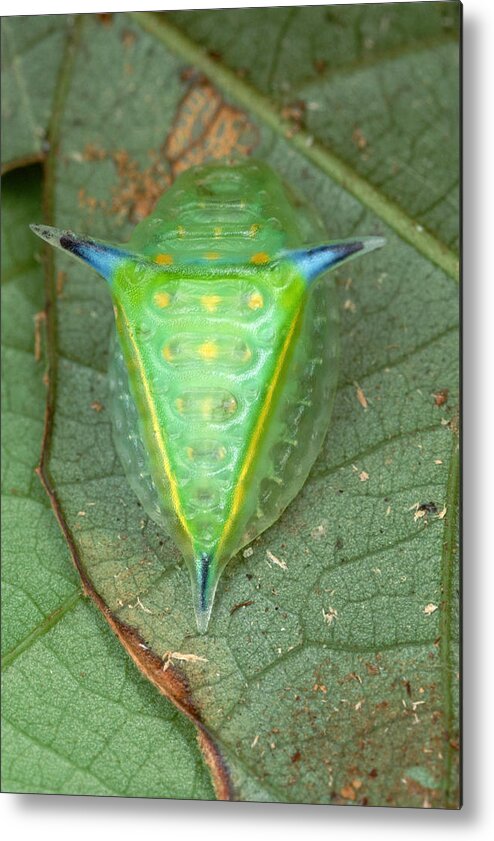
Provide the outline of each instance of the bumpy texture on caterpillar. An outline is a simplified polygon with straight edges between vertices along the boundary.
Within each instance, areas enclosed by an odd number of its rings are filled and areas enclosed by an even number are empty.
[[[214,164],[188,169],[162,197],[152,215],[137,227],[124,248],[52,228],[32,226],[42,238],[90,264],[109,281],[114,305],[117,338],[112,344],[110,383],[115,443],[127,477],[149,516],[169,532],[181,550],[190,570],[198,630],[206,632],[218,580],[229,558],[275,521],[301,488],[321,446],[329,423],[338,370],[338,314],[332,282],[318,279],[332,267],[383,245],[383,239],[372,237],[311,246],[322,234],[320,225],[266,164],[252,161],[234,166]]]

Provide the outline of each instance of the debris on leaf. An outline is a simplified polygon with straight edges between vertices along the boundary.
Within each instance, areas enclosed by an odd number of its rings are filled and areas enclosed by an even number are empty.
[[[432,501],[428,502],[422,503],[415,503],[411,506],[409,510],[415,510],[414,519],[416,521],[424,517],[428,514],[437,514],[438,512],[437,505]]]
[[[314,539],[319,539],[323,537],[326,533],[327,530],[324,524],[320,524],[313,529],[311,531],[311,537]]]
[[[435,405],[439,407],[447,403],[449,394],[449,389],[445,388],[433,393]]]
[[[44,309],[34,315],[34,358],[36,362],[40,361],[41,357],[41,323],[46,322],[46,313]]]
[[[247,547],[242,553],[244,558],[248,558],[252,556],[254,553],[254,551],[252,547]]]
[[[359,473],[359,477],[360,481],[364,482],[368,480],[369,479],[369,475],[366,471],[362,471]]]
[[[356,793],[354,789],[351,785],[348,785],[343,787],[340,791],[340,795],[345,799],[353,801],[356,797]]]
[[[250,606],[254,603],[253,600],[248,600],[244,601],[234,605],[230,610],[230,615],[231,615],[241,608]]]
[[[437,513],[437,508],[436,504],[432,501],[429,502],[420,504],[418,508],[419,511],[423,511],[426,513],[433,513],[431,514]]]
[[[361,129],[357,126],[354,130],[352,134],[352,141],[359,151],[362,151],[366,149],[368,142]]]
[[[287,570],[287,565],[285,561],[276,557],[270,550],[266,550],[266,554],[268,558],[268,560],[272,562],[284,570]]]
[[[163,671],[166,671],[172,663],[173,660],[183,661],[190,662],[208,662],[207,658],[197,655],[191,653],[171,652],[166,652],[163,657],[164,663],[163,667]]]
[[[356,393],[357,399],[360,404],[364,409],[368,409],[368,402],[363,390],[358,384],[359,383],[354,383],[354,385],[356,389]]]
[[[143,605],[139,597],[140,596],[136,596],[136,600],[135,604],[130,604],[127,606],[131,609],[135,609],[139,606],[145,613],[152,614],[152,611]]]
[[[323,607],[322,611],[325,622],[329,625],[331,625],[338,615],[338,613],[336,609],[332,607],[328,607],[326,612]]]
[[[61,297],[63,293],[64,286],[67,276],[66,272],[62,271],[63,270],[58,270],[56,277],[56,293],[57,297]]]
[[[435,612],[438,608],[438,605],[432,604],[434,603],[429,603],[424,607],[423,611],[425,615],[430,615]]]

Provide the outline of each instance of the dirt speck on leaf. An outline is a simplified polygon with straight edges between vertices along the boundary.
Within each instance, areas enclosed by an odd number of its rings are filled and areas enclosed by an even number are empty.
[[[281,568],[282,570],[286,570],[288,569],[287,565],[285,561],[275,556],[270,550],[266,550],[266,554],[269,561],[270,561]]]
[[[449,389],[443,388],[434,393],[433,394],[435,405],[439,407],[446,404],[448,400],[449,393]]]
[[[356,383],[354,383],[356,389],[356,393],[357,399],[362,408],[367,409],[368,407],[368,402],[364,392],[362,388]]]
[[[356,794],[355,790],[352,785],[346,785],[340,789],[340,794],[342,798],[353,801],[355,800]]]

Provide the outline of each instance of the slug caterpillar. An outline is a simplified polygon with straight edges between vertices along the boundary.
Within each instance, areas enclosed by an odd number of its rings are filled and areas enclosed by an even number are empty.
[[[213,164],[196,167],[181,174],[160,200],[151,216],[139,224],[124,247],[44,226],[31,226],[41,238],[92,266],[108,282],[114,306],[116,330],[110,373],[115,443],[129,481],[149,516],[168,532],[179,547],[190,571],[198,631],[206,632],[217,584],[229,559],[276,520],[302,486],[319,451],[329,424],[338,371],[338,311],[332,282],[322,276],[332,268],[382,246],[384,239],[371,237],[324,243],[316,221],[265,163],[250,161],[235,165]]]

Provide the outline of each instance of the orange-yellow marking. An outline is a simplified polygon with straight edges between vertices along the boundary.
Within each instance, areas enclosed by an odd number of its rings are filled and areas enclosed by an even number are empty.
[[[216,252],[207,252],[203,255],[205,260],[216,260],[220,258],[220,253]]]
[[[218,348],[217,344],[213,341],[207,341],[199,346],[198,351],[202,359],[209,361],[215,359],[218,355]]]
[[[187,455],[190,460],[193,460],[194,458],[194,451],[192,447],[187,447],[186,449]]]
[[[256,265],[260,265],[268,263],[270,259],[269,255],[265,252],[257,252],[250,257],[250,262]]]
[[[171,300],[171,296],[166,292],[160,292],[155,294],[154,299],[155,304],[159,307],[162,308],[169,306]]]
[[[223,460],[225,458],[226,454],[226,448],[222,446],[218,449],[217,453],[218,457],[219,460]]]
[[[149,411],[153,433],[153,445],[157,446],[160,452],[165,473],[169,484],[169,488],[173,506],[178,519],[190,541],[192,545],[193,542],[183,510],[175,478],[173,474],[168,456],[162,428],[160,426],[155,405],[142,360],[137,344],[131,330],[129,322],[122,307],[120,311],[126,330],[128,337],[133,349],[135,360],[139,373],[139,382],[142,387]]]
[[[250,309],[254,310],[262,308],[264,303],[263,296],[258,292],[251,294],[248,300],[248,305]]]
[[[254,237],[258,232],[260,228],[260,224],[254,223],[256,224],[252,224],[249,230],[249,236]]]
[[[244,483],[253,462],[260,438],[263,432],[267,415],[269,411],[273,397],[290,345],[296,327],[301,313],[300,308],[294,317],[282,348],[266,394],[265,400],[253,431],[233,497],[229,515],[224,527],[222,535],[215,555],[220,556],[221,549],[236,517],[241,507],[245,491]]]
[[[181,414],[183,414],[184,408],[184,400],[181,398],[177,398],[175,402],[175,404],[178,410]]]
[[[217,295],[203,295],[200,300],[203,307],[210,312],[216,312],[217,307],[221,300],[221,296]]]
[[[162,354],[166,361],[170,362],[174,359],[173,354],[169,346],[170,345],[165,345],[162,350]]]
[[[172,265],[174,261],[173,262],[173,257],[171,254],[165,253],[160,253],[162,254],[158,254],[155,258],[155,262],[160,265]]]
[[[221,236],[222,232],[222,228],[220,227],[215,227],[214,230],[214,237],[217,238]]]
[[[186,229],[182,226],[178,226],[177,229],[177,233],[180,238],[182,238],[184,237],[186,233]]]
[[[213,399],[210,397],[204,398],[201,402],[201,412],[202,416],[205,420],[210,419],[212,414],[213,408]]]

